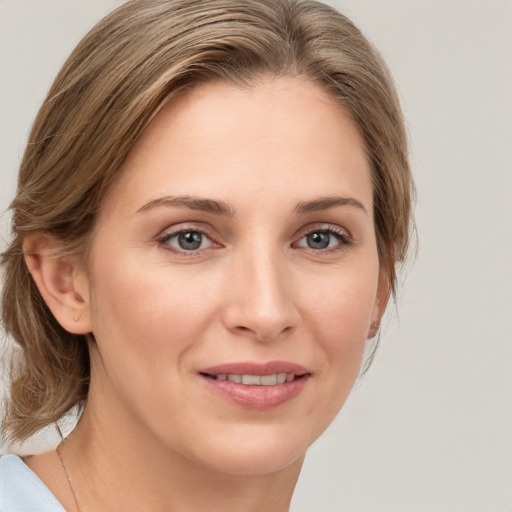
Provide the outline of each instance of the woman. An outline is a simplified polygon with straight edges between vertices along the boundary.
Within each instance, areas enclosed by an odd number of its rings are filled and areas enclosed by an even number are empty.
[[[326,428],[342,406],[358,374],[367,340],[374,337],[395,284],[396,266],[406,257],[412,189],[402,117],[392,82],[381,59],[351,22],[333,9],[316,2],[285,0],[231,1],[151,0],[128,2],[99,23],[78,46],[60,72],[35,121],[20,171],[18,193],[12,204],[14,237],[3,258],[5,277],[3,315],[5,329],[22,348],[13,372],[4,429],[12,440],[23,440],[79,405],[82,413],[77,427],[57,449],[22,459],[11,454],[0,459],[4,496],[3,510],[97,510],[287,510],[307,448]]]

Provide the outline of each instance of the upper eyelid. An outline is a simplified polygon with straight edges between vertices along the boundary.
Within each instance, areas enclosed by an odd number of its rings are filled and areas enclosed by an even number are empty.
[[[297,231],[295,236],[301,238],[306,235],[313,232],[318,231],[324,231],[331,232],[335,234],[345,234],[348,238],[352,239],[352,235],[350,231],[346,228],[334,224],[328,223],[323,223],[314,223],[307,225],[303,227]]]
[[[201,222],[193,222],[186,222],[180,223],[176,225],[170,226],[165,228],[160,231],[156,238],[160,239],[161,238],[168,237],[184,232],[190,231],[202,233],[210,238],[214,237],[212,233],[213,230],[203,223]]]

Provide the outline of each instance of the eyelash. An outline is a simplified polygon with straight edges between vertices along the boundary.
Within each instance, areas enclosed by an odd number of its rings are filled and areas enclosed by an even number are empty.
[[[308,229],[301,234],[299,241],[312,234],[317,233],[329,234],[335,237],[339,243],[333,247],[321,249],[316,249],[305,247],[303,248],[314,254],[328,254],[345,250],[353,244],[353,240],[350,234],[348,234],[346,230],[332,225],[322,225],[321,226],[317,226]],[[299,242],[295,242],[294,245],[298,243]]]
[[[213,247],[221,247],[221,244],[215,241],[215,239],[209,231],[203,227],[193,227],[191,226],[164,233],[163,235],[157,238],[157,243],[164,249],[185,257],[196,257],[206,250],[211,248],[192,250],[188,250],[183,249],[179,250],[171,246],[168,242],[173,238],[186,233],[198,233],[206,238],[212,243]],[[310,235],[317,233],[328,234],[334,236],[339,242],[336,246],[322,249],[314,249],[310,247],[301,247],[312,253],[317,254],[326,254],[336,252],[350,247],[353,243],[351,236],[344,230],[330,225],[325,225],[307,229],[309,230],[303,232],[297,242],[292,243],[292,247],[296,246],[301,240]]]
[[[170,240],[182,234],[189,233],[198,233],[207,238],[212,243],[213,247],[221,247],[220,243],[216,242],[209,230],[203,227],[195,227],[192,226],[188,227],[182,228],[169,232],[165,232],[162,236],[158,237],[157,242],[163,249],[185,257],[196,257],[200,255],[202,251],[207,249],[189,250],[189,251],[182,249],[180,250],[173,247],[169,244]]]

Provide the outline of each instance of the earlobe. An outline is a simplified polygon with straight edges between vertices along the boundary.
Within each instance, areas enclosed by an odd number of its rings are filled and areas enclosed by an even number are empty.
[[[375,320],[371,322],[370,325],[368,333],[367,338],[370,339],[374,338],[377,334],[379,330],[380,326],[380,321]]]
[[[27,236],[24,241],[23,246],[26,264],[35,283],[43,299],[61,326],[66,330],[75,334],[86,334],[92,331],[90,323],[90,314],[88,290],[88,282],[79,257],[67,255],[59,255],[59,245],[57,240],[50,235],[43,233],[35,233]]]

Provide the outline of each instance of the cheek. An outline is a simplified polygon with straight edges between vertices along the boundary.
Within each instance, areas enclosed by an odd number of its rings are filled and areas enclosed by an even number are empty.
[[[135,377],[135,372],[140,369],[141,379],[148,375],[163,374],[169,379],[169,363],[179,361],[184,353],[194,345],[201,343],[214,314],[215,294],[219,287],[216,277],[210,274],[208,279],[200,272],[192,272],[160,262],[143,261],[135,254],[110,263],[103,258],[96,268],[91,294],[92,304],[93,330],[106,365],[122,365],[130,367],[129,375]]]
[[[357,266],[341,269],[328,275],[318,277],[306,287],[301,292],[305,323],[322,333],[322,338],[329,348],[335,351],[361,344],[365,342],[376,300],[378,280],[378,264],[371,262],[367,265],[363,263]]]
[[[138,420],[143,424],[164,428],[162,436],[167,436],[175,409],[185,410],[181,400],[181,393],[169,393],[179,388],[190,373],[190,358],[186,356],[204,342],[206,326],[212,319],[212,304],[209,281],[208,288],[198,289],[200,278],[165,265],[144,265],[138,258],[130,256],[111,264],[103,260],[96,268],[93,285],[91,289],[93,329],[98,348],[94,376],[100,388],[104,389],[111,408],[114,403],[121,414],[129,414],[129,418]]]
[[[318,354],[318,366],[323,369],[320,373],[325,392],[321,397],[318,405],[326,410],[329,423],[345,401],[359,373],[377,292],[378,272],[377,265],[371,264],[340,273],[336,278],[327,279],[316,293],[310,293],[303,315],[305,323],[315,341],[322,349]]]

